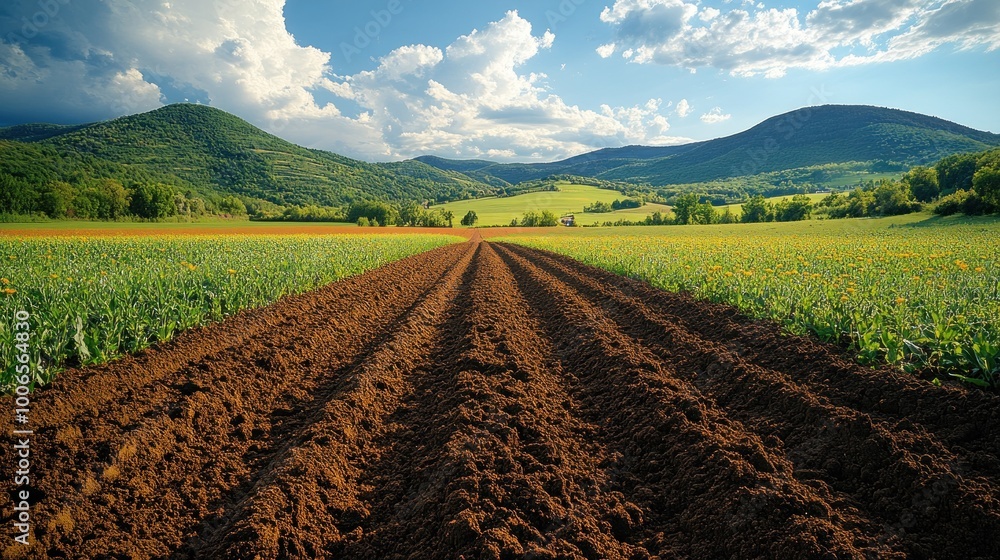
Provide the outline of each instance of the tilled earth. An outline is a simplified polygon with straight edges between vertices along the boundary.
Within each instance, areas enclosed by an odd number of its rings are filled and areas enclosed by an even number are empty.
[[[539,558],[994,558],[1000,548],[1000,397],[853,365],[838,348],[783,334],[774,324],[751,321],[729,308],[663,292],[554,254],[478,240],[435,250],[229,320],[112,364],[65,372],[55,384],[33,395],[33,548],[5,543],[4,558]],[[10,529],[12,481],[4,476],[3,525]],[[9,444],[5,464],[14,464]]]

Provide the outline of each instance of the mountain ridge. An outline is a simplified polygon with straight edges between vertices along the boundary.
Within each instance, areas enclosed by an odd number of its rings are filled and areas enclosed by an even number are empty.
[[[539,179],[551,174],[570,174],[659,186],[709,181],[789,169],[836,163],[880,161],[905,165],[926,164],[955,153],[973,152],[1000,146],[1000,134],[983,131],[939,118],[904,110],[864,105],[823,105],[802,108],[769,118],[745,131],[724,137],[674,146],[630,146],[597,150],[555,162],[541,163],[499,163],[480,160],[467,172],[479,177],[492,176],[511,182]],[[464,161],[422,155],[417,160],[446,169],[456,169],[469,165]]]

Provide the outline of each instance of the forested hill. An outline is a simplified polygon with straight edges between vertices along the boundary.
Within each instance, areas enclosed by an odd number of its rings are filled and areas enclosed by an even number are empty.
[[[952,154],[982,151],[1000,145],[1000,135],[979,131],[944,120],[910,112],[866,106],[827,106],[806,108],[772,118],[744,132],[715,140],[668,147],[632,146],[599,150],[558,162],[539,164],[498,164],[483,160],[454,161],[430,156],[396,163],[366,163],[328,152],[300,147],[267,133],[227,112],[201,105],[176,104],[150,112],[88,125],[27,124],[0,129],[0,214],[44,214],[51,217],[113,218],[122,216],[159,217],[183,213],[276,215],[291,207],[314,206],[344,208],[359,201],[441,202],[524,191],[518,186],[554,176],[590,177],[611,183],[677,185],[849,162],[862,162],[861,167],[904,166],[930,163]]]
[[[457,173],[414,162],[403,165],[366,163],[327,152],[300,147],[265,132],[229,113],[203,105],[175,104],[151,112],[83,126],[23,125],[0,129],[0,169],[0,176],[26,183],[30,188],[52,180],[74,183],[90,178],[109,177],[123,182],[130,189],[136,181],[153,180],[170,185],[176,190],[190,189],[209,198],[230,195],[262,200],[284,206],[301,205],[343,206],[355,201],[376,199],[445,201],[494,193],[495,188]]]
[[[500,164],[478,160],[465,162],[423,156],[420,161],[445,169],[459,170],[482,181],[491,176],[513,182],[535,179],[558,173],[592,176],[603,179],[651,184],[656,186],[699,182],[835,163],[858,162],[910,165],[931,163],[952,154],[981,151],[1000,145],[1000,135],[977,130],[938,118],[901,110],[867,106],[845,105],[828,105],[801,109],[771,118],[748,130],[732,136],[679,146],[659,147],[634,146],[600,150],[558,162],[541,164]]]

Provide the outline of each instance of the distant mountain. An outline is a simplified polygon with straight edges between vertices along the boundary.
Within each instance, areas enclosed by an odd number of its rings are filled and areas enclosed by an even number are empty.
[[[16,144],[25,142],[56,150],[62,160],[75,159],[72,154],[85,155],[92,160],[139,169],[155,177],[176,177],[175,185],[188,186],[202,192],[240,195],[283,205],[315,204],[329,206],[339,206],[366,199],[445,201],[494,194],[496,188],[458,173],[415,162],[392,164],[375,164],[358,161],[328,152],[303,148],[260,130],[238,117],[214,108],[192,104],[175,104],[150,112],[83,126],[23,125],[0,129],[0,140],[10,140],[4,146],[7,152],[19,151]],[[90,173],[85,168],[78,173]]]
[[[602,173],[639,160],[664,158],[686,152],[696,147],[700,143],[693,143],[680,146],[659,147],[631,146],[619,148],[608,148],[573,157],[559,162],[535,164],[520,163],[502,164],[485,160],[453,160],[432,156],[420,156],[414,160],[442,169],[456,171],[478,180],[492,184],[498,181],[510,184],[532,181],[555,175],[570,175],[584,177],[595,177]]]
[[[494,177],[513,183],[541,178],[555,174],[569,174],[658,186],[699,182],[835,163],[858,162],[890,162],[908,165],[931,163],[952,154],[981,151],[1000,145],[1000,135],[977,130],[938,118],[900,110],[867,106],[828,105],[805,108],[771,118],[742,133],[714,140],[669,147],[651,147],[635,146],[600,150],[553,163],[533,164],[502,164],[480,160],[458,161],[425,156],[417,160],[442,169],[458,170],[475,177]]]

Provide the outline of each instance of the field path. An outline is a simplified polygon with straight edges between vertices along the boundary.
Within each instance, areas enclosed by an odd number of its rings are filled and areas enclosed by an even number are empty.
[[[164,345],[104,366],[69,371],[34,396],[32,449],[33,549],[4,543],[3,558],[539,558],[790,558],[991,558],[1000,547],[1000,399],[996,395],[928,384],[893,372],[868,370],[845,360],[838,348],[782,334],[776,325],[749,320],[729,308],[669,293],[545,252],[474,238],[469,242],[434,250],[181,336]],[[3,526],[10,528],[12,480],[3,478]]]

